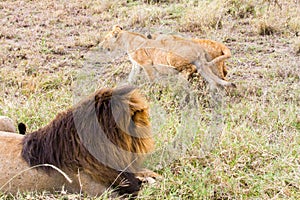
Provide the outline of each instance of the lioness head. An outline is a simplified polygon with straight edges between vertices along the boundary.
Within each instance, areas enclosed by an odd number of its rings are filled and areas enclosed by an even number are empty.
[[[119,36],[122,31],[123,30],[121,26],[117,25],[114,25],[111,31],[105,36],[103,41],[100,44],[101,48],[108,51],[112,51],[116,49],[120,46],[119,41],[118,43]]]

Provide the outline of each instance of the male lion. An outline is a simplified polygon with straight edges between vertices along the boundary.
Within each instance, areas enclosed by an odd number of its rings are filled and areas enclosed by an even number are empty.
[[[151,132],[148,110],[148,105],[145,99],[135,88],[129,86],[113,89],[105,88],[98,91],[71,108],[57,115],[55,119],[46,126],[24,136],[19,134],[0,132],[0,191],[12,193],[27,191],[41,191],[45,190],[52,191],[61,190],[63,186],[68,191],[77,193],[84,192],[90,195],[100,195],[108,188],[113,187],[120,195],[127,194],[137,195],[141,185],[141,180],[136,177],[143,174],[140,165],[147,154],[153,150],[154,143]],[[59,173],[48,166],[39,166],[45,164],[49,164],[57,167],[64,171],[74,182],[70,183]],[[38,169],[27,169],[38,165]],[[150,170],[144,172],[151,174]]]
[[[211,86],[215,87],[216,85],[227,86],[235,86],[234,84],[222,79],[213,73],[210,67],[225,59],[218,57],[209,62],[207,57],[210,57],[202,47],[191,40],[184,39],[180,39],[175,42],[173,40],[169,39],[152,40],[141,34],[125,31],[119,26],[114,26],[112,30],[105,37],[101,43],[101,47],[109,51],[117,49],[125,50],[128,54],[130,59],[133,64],[133,69],[131,73],[132,74],[138,66],[142,66],[146,72],[150,81],[154,80],[155,66],[169,66],[175,68],[176,70],[185,72],[188,76],[196,71],[200,73]]]
[[[191,40],[198,44],[204,49],[205,49],[209,57],[208,59],[210,60],[210,61],[215,59],[218,58],[219,62],[216,62],[216,67],[215,65],[211,66],[213,73],[215,74],[224,80],[226,80],[225,76],[226,76],[228,72],[225,64],[224,60],[229,59],[231,56],[231,51],[223,44],[219,42],[207,39],[195,39],[193,38],[189,40]],[[164,39],[170,39],[176,42],[176,41],[182,39],[186,39],[184,38],[176,35],[156,34],[148,34],[146,38],[159,40]]]

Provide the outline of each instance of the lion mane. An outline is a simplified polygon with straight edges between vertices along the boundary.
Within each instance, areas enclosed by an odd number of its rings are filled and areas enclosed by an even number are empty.
[[[148,110],[148,105],[144,97],[140,94],[138,90],[130,86],[125,86],[114,89],[105,88],[99,90],[68,110],[57,115],[55,119],[46,126],[26,135],[22,139],[22,145],[16,151],[20,150],[21,158],[30,166],[45,164],[53,165],[61,169],[72,177],[77,177],[78,173],[83,174],[83,182],[87,183],[86,192],[92,195],[101,195],[100,184],[107,188],[113,186],[120,195],[127,194],[137,195],[141,185],[141,181],[136,176],[147,153],[152,152],[154,143],[152,138]],[[35,173],[42,174],[49,178],[55,176],[56,173],[51,167],[43,166],[38,168]],[[99,190],[94,189],[89,192],[89,182],[94,183],[99,185]],[[77,186],[72,188],[71,184],[71,191],[76,191]],[[35,188],[40,189],[36,185]]]

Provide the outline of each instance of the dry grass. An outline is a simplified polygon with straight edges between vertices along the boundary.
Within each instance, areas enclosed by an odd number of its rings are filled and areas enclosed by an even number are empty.
[[[224,4],[217,1],[208,2],[206,1],[199,1],[197,6],[190,6],[184,10],[183,14],[179,21],[182,26],[180,26],[179,31],[184,32],[201,32],[201,33],[205,32],[209,29],[218,29],[222,28],[222,18],[224,15],[225,10],[224,9]]]
[[[227,63],[230,69],[228,79],[238,84],[237,90],[230,91],[222,98],[222,103],[214,101],[215,97],[211,95],[203,82],[188,83],[178,77],[166,77],[159,79],[153,86],[145,82],[143,73],[137,84],[150,101],[151,109],[151,118],[157,150],[149,158],[145,165],[163,175],[164,180],[153,185],[144,187],[140,194],[140,199],[300,199],[300,179],[299,174],[300,164],[300,100],[299,36],[300,30],[299,19],[300,1],[235,1],[199,1],[195,0],[157,1],[132,0],[128,1],[83,1],[79,0],[63,1],[48,0],[43,2],[18,0],[0,2],[0,92],[0,115],[6,115],[18,122],[25,122],[30,132],[46,124],[60,111],[64,110],[83,96],[100,87],[121,85],[127,79],[131,65],[124,54],[104,54],[96,47],[103,36],[114,24],[121,24],[124,28],[142,33],[159,31],[169,33],[179,32],[188,37],[208,38],[223,42],[231,49],[233,56]],[[62,190],[55,194],[31,192],[14,196],[0,195],[0,199],[66,199],[93,198],[68,193]]]
[[[255,23],[257,20],[258,32],[260,35],[283,34],[292,32],[292,34],[296,34],[299,32],[300,28],[299,16],[298,15],[299,9],[297,5],[298,3],[284,2],[280,4],[279,4],[278,0],[273,2],[269,2],[268,6],[264,6],[259,9],[256,14],[256,19],[253,20]]]
[[[294,42],[294,51],[296,55],[299,55],[300,53],[300,37],[298,40],[297,38]]]

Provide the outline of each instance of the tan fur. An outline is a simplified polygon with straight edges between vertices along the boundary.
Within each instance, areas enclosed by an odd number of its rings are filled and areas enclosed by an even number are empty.
[[[207,52],[209,56],[208,60],[210,61],[214,60],[214,62],[216,58],[220,61],[216,62],[216,65],[211,66],[213,73],[220,77],[221,79],[226,80],[225,76],[226,76],[228,72],[224,61],[229,58],[231,57],[231,51],[223,44],[222,43],[207,39],[189,39],[191,40],[202,47]],[[175,43],[177,40],[186,39],[184,38],[176,35],[156,34],[147,35],[147,38],[152,39],[158,40],[165,39],[169,39],[174,40]]]
[[[172,72],[167,68],[170,67],[175,70],[182,73],[184,77],[188,79],[192,76],[191,75],[197,72],[197,70],[196,66],[192,64],[186,59],[180,56],[179,56],[172,52],[164,51],[163,49],[159,50],[155,48],[139,48],[141,49],[137,49],[134,53],[130,54],[131,58],[134,62],[138,63],[139,66],[143,66],[149,76],[151,81],[154,79],[154,74],[157,70],[160,74],[168,74]]]
[[[0,131],[11,132],[16,132],[16,129],[14,123],[12,119],[6,116],[0,116]]]
[[[216,58],[209,62],[209,56],[203,47],[202,47],[191,40],[183,39],[179,38],[175,43],[173,39],[167,38],[156,40],[149,40],[146,36],[139,34],[122,30],[121,26],[114,26],[111,32],[107,34],[101,44],[104,49],[111,50],[120,49],[125,50],[128,54],[130,59],[133,64],[133,68],[132,73],[137,66],[142,66],[146,72],[150,81],[154,80],[155,66],[167,66],[175,68],[178,72],[183,72],[188,76],[196,70],[212,85],[231,86],[235,85],[222,79],[213,73],[210,67],[224,59],[225,58]]]
[[[223,44],[212,40],[206,39],[192,39],[205,49],[212,59],[221,58],[223,59],[216,63],[217,67],[212,69],[214,73],[224,80],[226,80],[225,76],[229,73],[225,64],[225,59],[227,59],[231,57],[231,51]]]
[[[69,183],[61,174],[55,171],[50,176],[45,172],[38,170],[34,169],[28,170],[29,166],[24,160],[21,155],[22,145],[21,146],[24,136],[16,133],[0,132],[0,163],[1,167],[0,178],[0,184],[1,192],[15,194],[18,192],[31,191],[44,191],[44,190],[52,192],[61,191],[63,187],[69,192],[78,192],[82,191],[91,195],[97,195],[101,194],[105,191],[106,187],[100,183],[95,182],[87,173],[81,172],[77,177],[77,174],[71,173],[62,168],[72,180],[74,182]],[[23,171],[26,171],[18,175],[16,175]],[[17,176],[14,178],[12,177]]]

